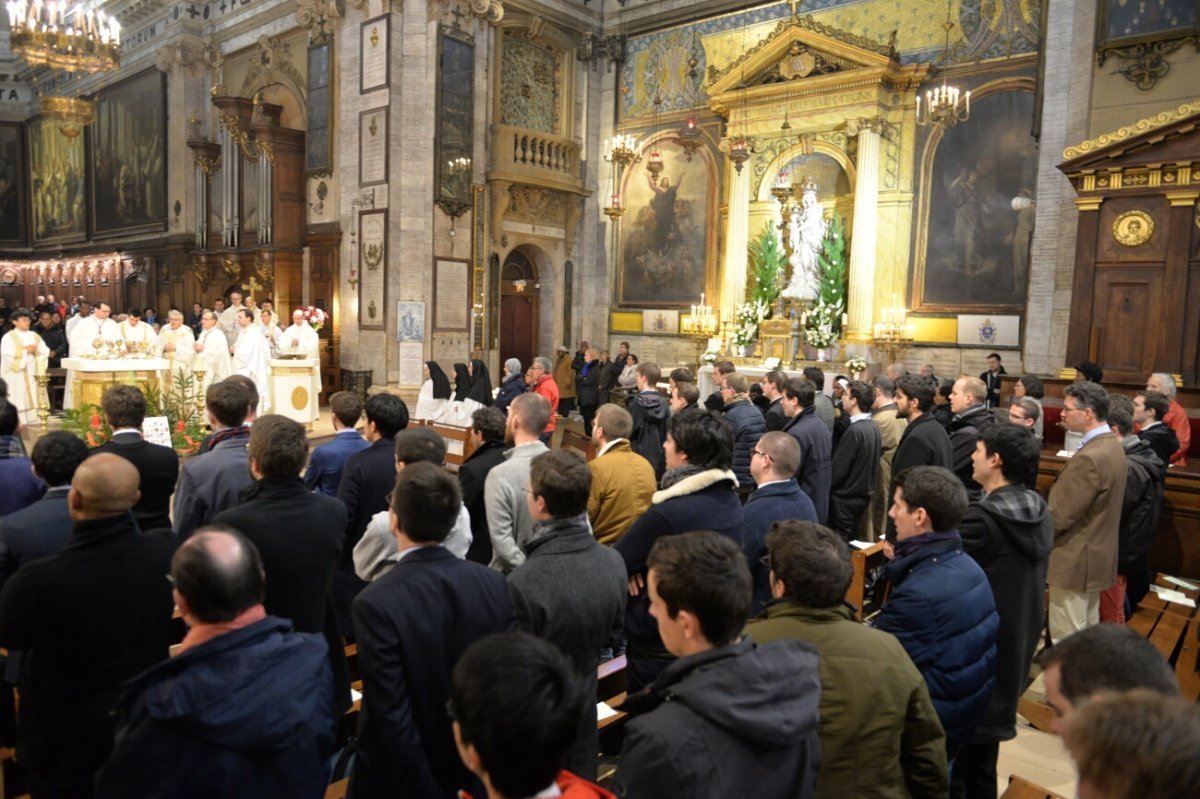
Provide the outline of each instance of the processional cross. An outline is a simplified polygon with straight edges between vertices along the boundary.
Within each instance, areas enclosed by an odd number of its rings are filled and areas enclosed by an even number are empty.
[[[240,287],[248,292],[247,297],[248,301],[253,299],[253,293],[260,290],[265,289],[264,285],[258,283],[257,279],[253,275],[249,279],[248,283],[242,284]]]

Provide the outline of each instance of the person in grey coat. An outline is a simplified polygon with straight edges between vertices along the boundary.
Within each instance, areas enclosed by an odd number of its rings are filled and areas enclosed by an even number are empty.
[[[508,576],[508,590],[519,628],[556,644],[570,660],[587,696],[595,696],[600,650],[619,644],[624,618],[627,590],[626,571],[623,558],[616,551],[595,541],[586,514],[592,475],[583,459],[570,451],[558,450],[541,454],[531,461],[527,502],[534,522],[532,532],[525,544],[526,560]],[[585,706],[565,769],[592,781],[597,777],[599,742],[594,707],[590,702]]]
[[[241,492],[252,484],[247,451],[250,429],[243,426],[251,399],[245,388],[235,381],[223,381],[210,385],[205,394],[206,412],[213,430],[211,450],[190,459],[181,469],[174,495],[173,530],[180,539],[187,539],[197,527],[207,524],[220,512],[239,504]]]
[[[817,367],[806,367],[803,371],[803,377],[813,384],[815,390],[814,405],[816,415],[832,434],[835,424],[835,409],[832,399],[823,392],[825,379],[823,371]]]
[[[524,562],[525,554],[521,546],[532,530],[533,522],[526,499],[531,460],[549,450],[539,438],[550,419],[550,404],[539,393],[527,392],[514,399],[510,405],[506,424],[505,441],[512,447],[504,453],[505,462],[493,468],[487,475],[484,491],[484,501],[493,550],[491,567],[507,574]]]

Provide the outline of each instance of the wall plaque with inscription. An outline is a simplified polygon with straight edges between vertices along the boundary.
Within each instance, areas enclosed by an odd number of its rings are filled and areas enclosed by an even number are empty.
[[[389,80],[389,18],[387,14],[362,22],[360,30],[360,94],[386,86]]]
[[[388,107],[384,107],[360,112],[359,185],[365,187],[387,183],[388,157]]]

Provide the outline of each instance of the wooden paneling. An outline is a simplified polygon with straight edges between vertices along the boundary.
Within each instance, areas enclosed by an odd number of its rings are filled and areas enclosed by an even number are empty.
[[[309,253],[309,296],[312,304],[324,310],[330,319],[318,334],[321,340],[320,354],[322,381],[322,403],[327,403],[330,395],[341,390],[340,349],[340,305],[337,300],[340,246],[342,235],[337,223],[328,226],[310,227],[306,240]]]
[[[1161,267],[1147,267],[1097,268],[1094,280],[1094,324],[1099,330],[1099,347],[1106,376],[1117,381],[1139,381],[1144,374],[1155,371],[1155,359],[1163,345],[1162,328],[1145,325],[1146,320],[1161,318],[1163,298],[1163,275]],[[1143,330],[1145,335],[1130,335],[1131,331]]]

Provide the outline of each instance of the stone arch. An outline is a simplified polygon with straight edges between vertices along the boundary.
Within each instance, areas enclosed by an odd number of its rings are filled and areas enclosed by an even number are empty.
[[[833,144],[819,140],[815,140],[810,143],[800,142],[782,151],[769,163],[759,187],[755,200],[762,202],[775,200],[770,192],[774,184],[773,176],[796,157],[802,155],[825,155],[836,161],[847,177],[852,194],[856,182],[857,170],[847,151]]]

